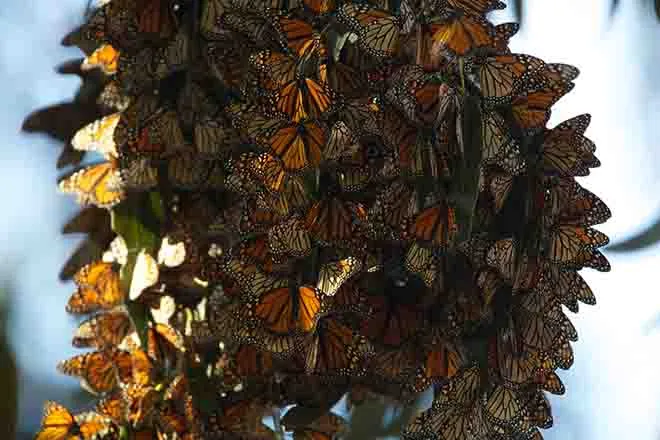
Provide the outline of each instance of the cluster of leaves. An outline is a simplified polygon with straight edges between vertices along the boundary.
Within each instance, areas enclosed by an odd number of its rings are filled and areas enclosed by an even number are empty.
[[[346,395],[350,408],[375,398],[410,404],[420,392],[433,387],[434,403],[403,430],[405,439],[538,439],[553,420],[545,392],[565,392],[555,369],[570,367],[576,332],[561,306],[577,311],[579,301],[594,304],[593,294],[577,272],[581,267],[610,270],[599,249],[608,239],[592,227],[611,216],[605,204],[574,180],[598,165],[592,142],[584,136],[590,117],[582,114],[548,130],[551,105],[572,89],[576,68],[509,51],[508,40],[517,30],[515,23],[491,24],[485,14],[505,6],[497,0],[110,0],[94,9],[86,23],[64,40],[87,51],[79,69],[97,71],[98,92],[90,105],[103,116],[74,133],[68,151],[100,153],[104,161],[81,167],[63,178],[58,186],[87,206],[68,228],[98,236],[107,250],[93,261],[69,260],[77,288],[66,308],[71,314],[95,314],[80,324],[72,344],[95,350],[60,363],[61,372],[81,378],[84,387],[102,398],[95,409],[75,416],[57,404],[49,402],[38,439],[93,438],[272,438],[331,439],[346,431],[343,420],[330,410]]]

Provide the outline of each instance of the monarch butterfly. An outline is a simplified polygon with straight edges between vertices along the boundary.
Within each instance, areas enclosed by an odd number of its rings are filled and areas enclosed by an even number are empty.
[[[332,101],[331,91],[322,84],[311,78],[297,78],[283,86],[276,94],[276,109],[281,112],[287,115],[295,122],[299,122],[304,119],[317,119],[330,108]]]
[[[378,215],[374,217],[373,223],[377,224],[381,223],[398,232],[408,219],[413,216],[417,209],[417,195],[415,189],[402,179],[393,182],[388,188],[378,195],[376,204],[374,206]]]
[[[74,280],[77,286],[77,290],[71,297],[68,302],[66,309],[69,313],[79,314],[92,312],[102,309],[109,309],[122,303],[125,295],[120,286],[119,275],[114,269],[112,264],[98,261],[84,266],[74,275]]]
[[[519,174],[525,167],[525,160],[521,156],[518,143],[509,133],[503,118],[498,113],[492,112],[485,112],[482,119],[482,140],[483,144],[482,157],[482,163],[485,165],[495,165],[499,166],[510,174],[515,175]]]
[[[70,413],[68,409],[52,401],[48,401],[45,405],[44,410],[44,415],[41,424],[41,430],[35,435],[35,440],[59,440],[103,438],[118,436],[118,429],[108,417],[92,412],[80,414],[75,416]]]
[[[288,412],[283,419],[283,424],[287,431],[293,431],[293,438],[297,440],[331,440],[346,432],[346,423],[344,419],[331,412],[324,413],[314,420],[310,421],[304,420],[304,423],[298,420],[291,420],[293,414]],[[301,417],[308,420],[311,417]]]
[[[380,295],[378,296],[369,296],[366,301],[371,307],[373,314],[362,321],[361,328],[361,333],[367,337],[371,341],[380,343],[390,347],[397,347],[406,341],[410,340],[423,326],[424,320],[421,309],[419,304],[404,302],[397,298],[393,298],[389,296]]]
[[[504,9],[505,5],[499,0],[443,0],[450,5],[453,9],[463,11],[469,14],[482,16],[494,10]]]
[[[264,425],[262,421],[269,408],[255,400],[242,400],[222,408],[222,415],[211,415],[208,423],[204,432],[206,437],[213,438],[217,438],[227,431],[238,434],[267,437],[272,435],[272,431],[268,427]]]
[[[550,358],[554,364],[555,367],[565,370],[569,369],[572,365],[574,361],[574,357],[572,347],[568,341],[564,341],[553,349],[550,354]]]
[[[215,118],[205,117],[195,121],[193,132],[194,145],[198,154],[205,156],[216,157],[225,154],[241,144],[242,140],[240,134],[232,127],[222,121]]]
[[[478,81],[482,96],[488,100],[493,102],[500,103],[511,97],[514,91],[518,89],[519,82],[527,72],[532,72],[541,68],[544,64],[543,60],[529,55],[519,54],[507,54],[484,58],[478,61],[479,71]]]
[[[307,333],[314,329],[321,307],[321,300],[314,288],[306,286],[295,287],[291,286],[283,286],[275,288],[264,293],[252,305],[254,316],[260,320],[265,329],[278,335],[286,335],[300,331]]]
[[[115,113],[93,122],[85,126],[76,132],[71,142],[73,148],[79,151],[95,151],[100,153],[108,160],[119,155],[118,154],[114,140],[114,131],[120,119],[120,113]]]
[[[456,110],[457,102],[456,91],[445,83],[438,83],[431,79],[427,78],[419,82],[414,82],[411,86],[411,93],[416,103],[415,116],[414,120],[418,120],[428,126],[437,127],[441,125],[442,121],[447,119],[451,112]]]
[[[536,314],[544,316],[547,321],[551,322],[560,328],[564,337],[571,341],[575,341],[579,338],[577,332],[573,325],[564,313],[560,302],[551,292],[551,287],[545,284],[539,284],[536,289],[524,295],[521,299],[519,305],[527,311]]]
[[[526,407],[526,415],[523,420],[526,425],[530,424],[545,429],[552,427],[553,423],[553,419],[550,404],[544,393],[541,390],[533,389],[528,392]],[[536,439],[537,437],[529,437],[532,439]]]
[[[496,212],[499,212],[503,207],[507,200],[513,186],[514,181],[514,177],[507,173],[493,172],[492,170],[485,179],[488,185],[487,188],[494,203]]]
[[[189,61],[190,55],[190,37],[188,33],[182,29],[176,35],[167,45],[156,50],[151,61],[151,69],[154,73],[156,80],[162,80],[174,72],[186,66]]]
[[[414,382],[416,371],[421,362],[420,347],[413,343],[405,343],[400,346],[395,348],[381,347],[376,348],[372,356],[367,359],[366,369],[374,376],[378,379],[383,380],[387,383],[396,384],[401,387],[411,388],[410,383]]]
[[[350,65],[345,63],[340,60],[334,60],[333,56],[329,56],[322,60],[319,66],[319,78],[321,83],[338,95],[345,99],[356,98],[368,87],[368,82],[363,72]]]
[[[193,152],[186,151],[170,158],[167,163],[167,178],[172,187],[179,189],[219,189],[224,188],[225,182],[225,175],[222,160],[210,160],[202,161],[198,160]]]
[[[287,175],[282,162],[279,158],[267,153],[263,153],[251,161],[251,170],[255,177],[260,182],[270,191],[277,193],[282,189]]]
[[[202,10],[202,16],[200,24],[200,29],[204,37],[209,40],[213,40],[217,39],[217,33],[222,33],[221,17],[229,13],[263,16],[268,9],[277,10],[285,7],[288,2],[292,8],[296,7],[299,1],[295,0],[288,1],[284,0],[259,0],[255,1],[243,0],[211,0],[207,2]]]
[[[516,307],[512,316],[514,329],[515,327],[516,336],[520,338],[521,343],[533,350],[543,352],[547,352],[554,349],[563,342],[568,339],[561,324],[541,314],[531,312],[521,307]]]
[[[370,135],[379,135],[378,118],[379,107],[372,100],[368,99],[359,98],[357,99],[342,101],[336,108],[335,114],[338,120],[343,121],[350,130],[357,136]]]
[[[325,243],[336,242],[344,242],[352,238],[356,231],[358,224],[366,220],[366,212],[363,206],[356,202],[350,202],[342,200],[336,197],[328,197],[319,201],[310,208],[305,218],[305,226],[313,237]]]
[[[309,9],[316,14],[323,15],[321,14],[326,14],[335,10],[336,6],[336,0],[303,0],[305,7]]]
[[[157,168],[148,157],[135,157],[125,156],[120,159],[120,177],[122,185],[126,190],[148,190],[154,188],[158,185],[158,180],[159,172]]]
[[[305,212],[311,201],[304,182],[300,176],[287,175],[284,181],[283,187],[281,192],[273,194],[271,198],[265,201],[278,215],[284,216],[293,214],[294,212],[301,213]]]
[[[552,371],[549,371],[544,373],[540,381],[542,389],[556,395],[563,395],[565,392],[565,387],[556,373]]]
[[[77,202],[83,206],[94,205],[103,208],[108,208],[112,207],[123,200],[125,196],[124,190],[121,186],[121,181],[117,161],[113,159],[108,161],[89,166],[81,169],[65,177],[59,182],[58,187],[62,192],[76,195]]]
[[[591,226],[603,223],[611,217],[611,212],[604,202],[592,193],[581,186],[573,180],[564,179],[560,179],[557,184],[550,186],[547,194],[550,210],[549,217],[562,224],[571,224],[576,225]]]
[[[444,22],[432,23],[430,26],[434,42],[433,47],[433,51],[442,50],[448,50],[453,54],[459,56],[464,56],[476,50],[480,49],[493,48],[495,44],[495,30],[492,24],[482,17],[471,15],[455,15]]]
[[[139,128],[134,139],[128,139],[127,146],[130,152],[140,154],[153,154],[160,155],[169,151],[175,151],[183,147],[186,143],[178,118],[177,113],[173,111],[163,111],[156,114],[146,121],[136,121]]]
[[[264,50],[250,56],[250,63],[261,76],[261,85],[271,91],[275,91],[283,87],[296,79],[298,71],[298,65],[294,57],[282,53],[269,50]]]
[[[268,246],[268,237],[264,234],[260,234],[253,238],[242,242],[239,251],[239,258],[244,261],[251,262],[258,265],[265,273],[271,273],[274,269],[274,265],[273,256]]]
[[[145,93],[134,99],[129,107],[120,114],[120,119],[114,131],[114,140],[117,145],[122,146],[130,141],[134,142],[138,135],[140,128],[148,124],[148,122],[165,111],[157,96],[153,94]]]
[[[166,39],[172,37],[178,25],[178,21],[175,12],[181,10],[181,3],[176,1],[172,2],[169,0],[143,0],[136,2],[137,16],[137,30],[142,34],[151,34],[158,39]]]
[[[309,255],[312,249],[310,237],[302,221],[298,218],[294,217],[284,222],[275,226],[268,231],[268,246],[278,262],[282,260],[284,256],[290,256],[294,258],[301,258]]]
[[[275,19],[275,27],[280,36],[279,39],[283,47],[287,48],[297,56],[303,58],[319,50],[321,44],[320,35],[310,24],[305,21],[288,17],[282,16]]]
[[[157,391],[151,386],[129,383],[121,388],[122,399],[126,402],[126,418],[130,425],[135,426],[139,426],[143,425],[146,419],[154,414],[157,401],[159,396]]]
[[[241,345],[234,356],[234,361],[236,365],[236,373],[243,377],[248,377],[267,376],[271,374],[273,370],[273,357],[271,353],[259,350],[252,346]]]
[[[533,381],[535,372],[539,361],[535,355],[524,350],[517,343],[518,338],[513,328],[506,327],[497,333],[489,342],[488,360],[490,368],[494,371],[496,375],[509,388],[516,389]]]
[[[120,391],[116,391],[104,397],[95,405],[95,412],[110,419],[116,423],[124,423],[126,418],[126,406]]]
[[[528,72],[521,81],[519,85],[519,90],[537,90],[543,88],[556,88],[571,82],[579,76],[579,70],[575,67],[567,64],[557,63],[548,63],[536,70]]]
[[[486,261],[489,266],[498,269],[504,280],[512,283],[515,279],[519,262],[517,258],[517,248],[518,244],[511,238],[507,238],[496,241],[487,251],[486,256]]]
[[[123,93],[117,81],[112,80],[106,84],[96,100],[96,104],[100,106],[103,110],[111,112],[122,112],[131,104],[131,98]]]
[[[405,266],[408,271],[419,276],[427,287],[431,288],[438,274],[438,269],[437,260],[433,254],[433,250],[420,246],[415,241],[408,249],[405,259]]]
[[[465,356],[452,344],[446,341],[436,340],[432,345],[424,350],[424,360],[423,365],[420,369],[419,367],[413,388],[416,391],[421,392],[433,384],[447,380],[457,374],[460,368],[464,366],[466,362]]]
[[[364,5],[346,4],[341,7],[337,14],[337,20],[348,27],[351,31],[358,35],[358,40],[361,47],[368,53],[373,56],[380,58],[389,57],[395,52],[398,47],[399,41],[399,33],[401,29],[401,23],[399,17],[392,15],[386,11]]]
[[[593,153],[594,147],[592,142],[583,136],[591,116],[585,114],[576,117],[563,122],[553,129],[545,132],[542,148],[542,162],[543,170],[547,175],[572,176],[585,176],[589,174],[589,168],[599,167],[600,163]]]
[[[310,374],[335,375],[348,375],[355,376],[363,373],[363,360],[372,353],[372,347],[365,338],[333,318],[324,318],[319,321],[313,339],[306,353],[305,366],[306,371]]]
[[[171,326],[163,323],[157,323],[150,326],[147,331],[146,354],[155,361],[163,362],[167,359],[174,360],[176,359],[177,352],[182,352],[186,351],[182,334],[177,330]],[[143,364],[147,366],[144,369],[143,375],[149,373],[148,359],[144,359]]]
[[[90,40],[100,44],[109,43],[121,50],[128,48],[135,48],[141,41],[138,37],[137,25],[134,14],[127,13],[127,11],[135,11],[133,3],[128,1],[111,1],[106,3],[94,11],[85,24],[75,31],[65,37],[63,41],[63,45],[79,45],[86,41]]]
[[[120,381],[124,382],[132,377],[132,358],[130,353],[123,351],[113,349],[105,351],[97,351],[76,356],[61,362],[57,365],[57,369],[62,373],[68,375],[80,377],[82,386],[94,393],[100,393],[109,392],[115,389]]]
[[[98,68],[106,75],[112,75],[117,72],[119,53],[111,44],[103,44],[90,55],[84,59],[81,65],[81,71],[90,70]]]
[[[575,270],[562,270],[556,268],[547,274],[549,282],[557,286],[555,291],[559,300],[573,312],[577,314],[578,308],[578,301],[590,305],[596,305],[596,299],[591,289],[580,275]]]
[[[74,334],[72,342],[73,346],[78,348],[89,347],[100,349],[119,345],[122,341],[132,330],[132,324],[128,315],[124,309],[117,309],[98,314],[86,320],[80,324]]]
[[[550,115],[550,109],[557,101],[574,87],[573,83],[566,83],[551,87],[546,87],[525,91],[521,94],[513,98],[511,103],[512,107],[513,117],[517,124],[525,131],[534,131],[545,126],[549,119]]]
[[[273,27],[272,23],[268,19],[255,15],[241,13],[232,11],[222,15],[218,21],[220,30],[224,27],[240,34],[247,38],[251,44],[255,44],[263,47],[264,43],[272,41],[277,38],[277,32]]]
[[[408,222],[407,232],[416,239],[429,243],[434,246],[446,247],[452,242],[458,227],[456,223],[454,209],[444,202],[441,202],[423,210]]]
[[[554,227],[549,231],[548,258],[551,262],[563,264],[569,264],[579,262],[582,253],[586,250],[593,249],[606,245],[609,241],[608,237],[604,234],[588,227],[567,225],[560,225]]]
[[[356,152],[359,147],[357,138],[349,127],[342,121],[337,121],[331,128],[323,153],[323,158],[326,160],[337,160],[344,156],[349,156]]]
[[[317,290],[328,296],[333,296],[343,284],[346,281],[362,269],[362,261],[355,257],[351,256],[335,262],[327,263],[320,267],[317,285]]]
[[[300,123],[279,123],[264,133],[267,137],[264,144],[272,150],[282,161],[286,170],[299,171],[308,167],[316,167],[320,163],[321,157],[321,150],[326,141],[326,136],[325,131],[322,126],[315,122],[309,121]],[[257,134],[257,141],[264,140],[261,134]],[[274,134],[268,134],[274,130]]]
[[[380,127],[384,142],[387,146],[395,151],[402,149],[410,148],[416,143],[419,130],[416,126],[408,121],[399,111],[394,108],[388,108],[384,111]]]
[[[524,411],[524,403],[514,390],[509,389],[502,385],[497,385],[487,398],[484,408],[488,417],[498,425],[511,426],[519,421],[523,417]]]
[[[509,41],[512,37],[516,35],[520,27],[519,23],[511,22],[496,25],[494,28],[494,33],[495,33],[493,46],[497,54],[507,54],[511,52],[508,46]]]
[[[347,313],[363,314],[368,313],[368,307],[364,291],[354,283],[348,281],[343,283],[335,293],[335,294],[326,299],[325,309],[330,313]]]

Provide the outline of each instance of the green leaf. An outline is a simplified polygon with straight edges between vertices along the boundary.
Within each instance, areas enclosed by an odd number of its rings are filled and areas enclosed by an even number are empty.
[[[472,234],[473,219],[479,188],[482,143],[481,136],[481,117],[478,97],[466,95],[463,99],[460,129],[462,133],[463,143],[463,151],[461,163],[456,176],[456,184],[452,189],[450,194],[455,206],[456,214],[456,221],[459,227],[457,243],[468,240]]]
[[[136,259],[139,252],[144,249],[151,254],[154,254],[159,243],[160,225],[164,216],[159,192],[151,192],[130,198],[118,206],[112,211],[111,222],[113,231],[122,237],[126,243],[128,251],[127,262],[120,270],[120,281],[124,293],[129,291]],[[127,305],[129,313],[141,340],[146,344],[148,323],[148,310],[140,303],[128,301]]]

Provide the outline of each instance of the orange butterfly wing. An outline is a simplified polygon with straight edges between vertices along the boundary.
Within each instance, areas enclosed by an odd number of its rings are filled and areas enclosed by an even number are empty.
[[[112,264],[98,261],[82,267],[74,276],[74,280],[78,286],[77,290],[70,298],[67,305],[66,310],[71,313],[86,313],[102,309],[109,309],[122,303],[125,296],[121,289],[119,275],[113,268]]]

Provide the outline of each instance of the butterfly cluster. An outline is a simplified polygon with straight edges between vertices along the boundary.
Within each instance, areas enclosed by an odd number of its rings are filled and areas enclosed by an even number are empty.
[[[87,316],[74,335],[73,346],[92,350],[62,362],[58,368],[101,399],[94,409],[75,416],[56,403],[48,403],[37,440],[84,439],[275,439],[291,432],[294,439],[340,439],[348,427],[331,409],[345,396],[352,407],[376,397],[411,404],[420,392],[433,388],[433,404],[403,428],[402,439],[537,439],[554,422],[545,393],[564,394],[564,387],[555,370],[570,368],[577,332],[563,310],[578,311],[578,303],[595,304],[595,297],[577,271],[585,267],[608,272],[610,265],[598,249],[609,239],[593,227],[611,217],[604,203],[575,180],[599,165],[594,144],[584,135],[591,118],[586,113],[547,129],[552,105],[572,89],[577,68],[509,51],[508,41],[518,30],[516,23],[493,24],[485,15],[505,5],[496,0],[111,0],[98,3],[82,26],[64,39],[87,53],[79,69],[98,72],[95,108],[101,117],[79,128],[70,142],[70,150],[102,157],[100,162],[78,168],[61,179],[59,189],[75,195],[84,210],[65,227],[65,232],[87,232],[96,249],[69,261],[63,275],[72,274],[77,288],[66,306],[69,313]]]

